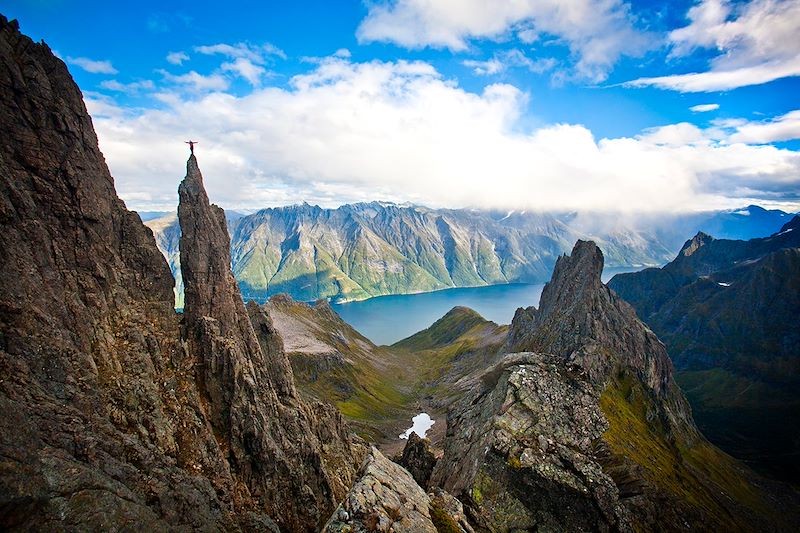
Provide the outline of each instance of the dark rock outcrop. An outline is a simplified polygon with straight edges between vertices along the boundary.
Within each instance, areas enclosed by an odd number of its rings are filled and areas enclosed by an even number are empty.
[[[623,368],[634,371],[657,395],[664,395],[673,387],[671,365],[663,345],[653,333],[638,320],[633,309],[602,284],[603,254],[594,242],[578,240],[570,256],[562,256],[557,260],[551,280],[543,289],[539,308],[518,309],[509,334],[508,352],[530,351],[556,354],[583,369],[594,383],[602,383],[616,370]]]
[[[397,462],[409,471],[416,482],[423,488],[427,488],[429,480],[436,462],[434,454],[430,448],[430,441],[424,438],[420,438],[414,431],[409,436],[401,456]]]
[[[195,156],[191,156],[187,164],[187,174],[180,186],[178,215],[181,225],[181,261],[185,290],[184,325],[188,350],[197,361],[201,390],[206,396],[209,417],[216,439],[222,442],[232,471],[265,508],[270,509],[276,522],[287,530],[314,530],[322,524],[350,486],[360,458],[359,444],[352,440],[339,414],[334,408],[321,404],[310,406],[301,401],[294,387],[291,368],[271,322],[263,310],[253,303],[246,309],[230,269],[230,249],[224,211],[208,202]]]
[[[298,400],[281,342],[259,309],[246,313],[230,272],[227,237],[220,210],[208,205],[194,158],[189,161],[189,177],[181,189],[183,234],[181,249],[188,296],[183,327],[173,308],[173,279],[149,229],[119,200],[78,89],[64,65],[44,44],[36,44],[0,15],[0,223],[0,520],[0,529],[35,531],[113,530],[277,530],[311,531],[319,528],[348,489],[365,450],[352,438],[334,409]]]
[[[535,354],[513,354],[484,374],[484,390],[475,397],[467,396],[448,414],[448,431],[443,459],[437,464],[431,483],[461,498],[468,503],[473,521],[482,529],[493,531],[529,530],[600,531],[630,531],[631,527],[628,511],[621,505],[617,488],[596,458],[594,447],[608,426],[598,405],[596,393],[577,370],[570,371],[556,358]]]

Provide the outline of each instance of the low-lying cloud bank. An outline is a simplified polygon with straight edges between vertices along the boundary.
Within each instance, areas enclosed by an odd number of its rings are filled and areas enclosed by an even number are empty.
[[[173,209],[184,157],[184,139],[200,140],[196,150],[211,196],[224,207],[253,208],[304,201],[330,206],[353,201],[388,199],[441,206],[552,210],[673,211],[737,206],[752,202],[796,208],[800,200],[800,153],[763,143],[796,135],[796,112],[759,125],[736,120],[704,129],[688,124],[676,124],[648,130],[632,138],[596,139],[590,130],[580,124],[554,124],[532,130],[521,129],[519,119],[527,107],[527,95],[510,84],[491,84],[478,94],[466,91],[424,62],[353,62],[342,56],[321,60],[309,73],[294,77],[287,88],[255,87],[246,96],[235,96],[210,87],[204,94],[179,88],[159,93],[160,109],[134,110],[117,106],[114,101],[100,95],[86,95],[104,153],[115,176],[119,194],[135,209]]]

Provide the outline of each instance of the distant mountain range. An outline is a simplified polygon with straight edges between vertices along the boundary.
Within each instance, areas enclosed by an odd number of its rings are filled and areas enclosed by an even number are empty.
[[[638,314],[664,342],[677,371],[677,378],[691,403],[699,426],[709,438],[730,453],[777,476],[796,482],[800,477],[796,459],[800,452],[800,320],[800,217],[796,216],[770,237],[741,240],[716,239],[702,232],[687,242],[674,260],[662,268],[616,275],[607,285],[634,306]]]
[[[603,249],[609,268],[663,265],[673,257],[688,236],[703,228],[729,238],[749,238],[774,232],[791,216],[781,211],[767,211],[755,205],[735,210],[695,214],[628,218],[598,213],[560,213],[502,212],[465,209],[440,209],[375,202],[344,205],[332,210],[306,204],[265,209],[249,215],[230,213],[228,218],[234,274],[245,297],[263,300],[272,294],[285,293],[302,302],[324,298],[336,302],[363,299],[381,295],[422,292],[454,287],[464,287],[519,282],[546,282],[557,257],[568,251],[577,239],[592,239]],[[146,224],[154,231],[159,248],[168,260],[176,279],[176,306],[182,306],[180,271],[177,244],[180,233],[174,213],[155,218],[156,213],[148,212]]]

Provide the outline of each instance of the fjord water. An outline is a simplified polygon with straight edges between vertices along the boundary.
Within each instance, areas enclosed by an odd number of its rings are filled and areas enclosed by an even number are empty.
[[[538,306],[539,300],[544,284],[540,284],[506,284],[467,288],[456,288],[424,293],[382,296],[360,301],[332,305],[336,312],[347,322],[357,330],[378,345],[394,343],[428,327],[455,306],[463,306],[471,308],[487,319],[500,324],[510,324],[517,307]],[[636,271],[640,268],[606,268],[603,273],[603,282],[608,281],[615,273]]]
[[[394,343],[428,327],[455,306],[464,306],[475,310],[485,318],[501,324],[510,323],[517,308],[538,305],[540,295],[544,284],[505,284],[470,288],[456,288],[424,293],[382,296],[343,304],[336,304],[332,306],[340,316],[357,330],[378,345]]]

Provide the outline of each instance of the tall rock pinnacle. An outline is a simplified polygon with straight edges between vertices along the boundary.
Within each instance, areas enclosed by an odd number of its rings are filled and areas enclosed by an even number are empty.
[[[187,162],[187,174],[180,186],[178,214],[181,228],[180,252],[185,291],[184,314],[184,337],[194,360],[214,432],[222,448],[228,451],[228,461],[233,472],[258,499],[281,528],[293,531],[312,531],[321,526],[348,489],[365,450],[350,435],[339,414],[333,407],[322,405],[307,406],[296,394],[290,366],[281,341],[264,311],[251,302],[246,310],[230,267],[229,239],[223,210],[209,203],[196,158],[193,154]]]

